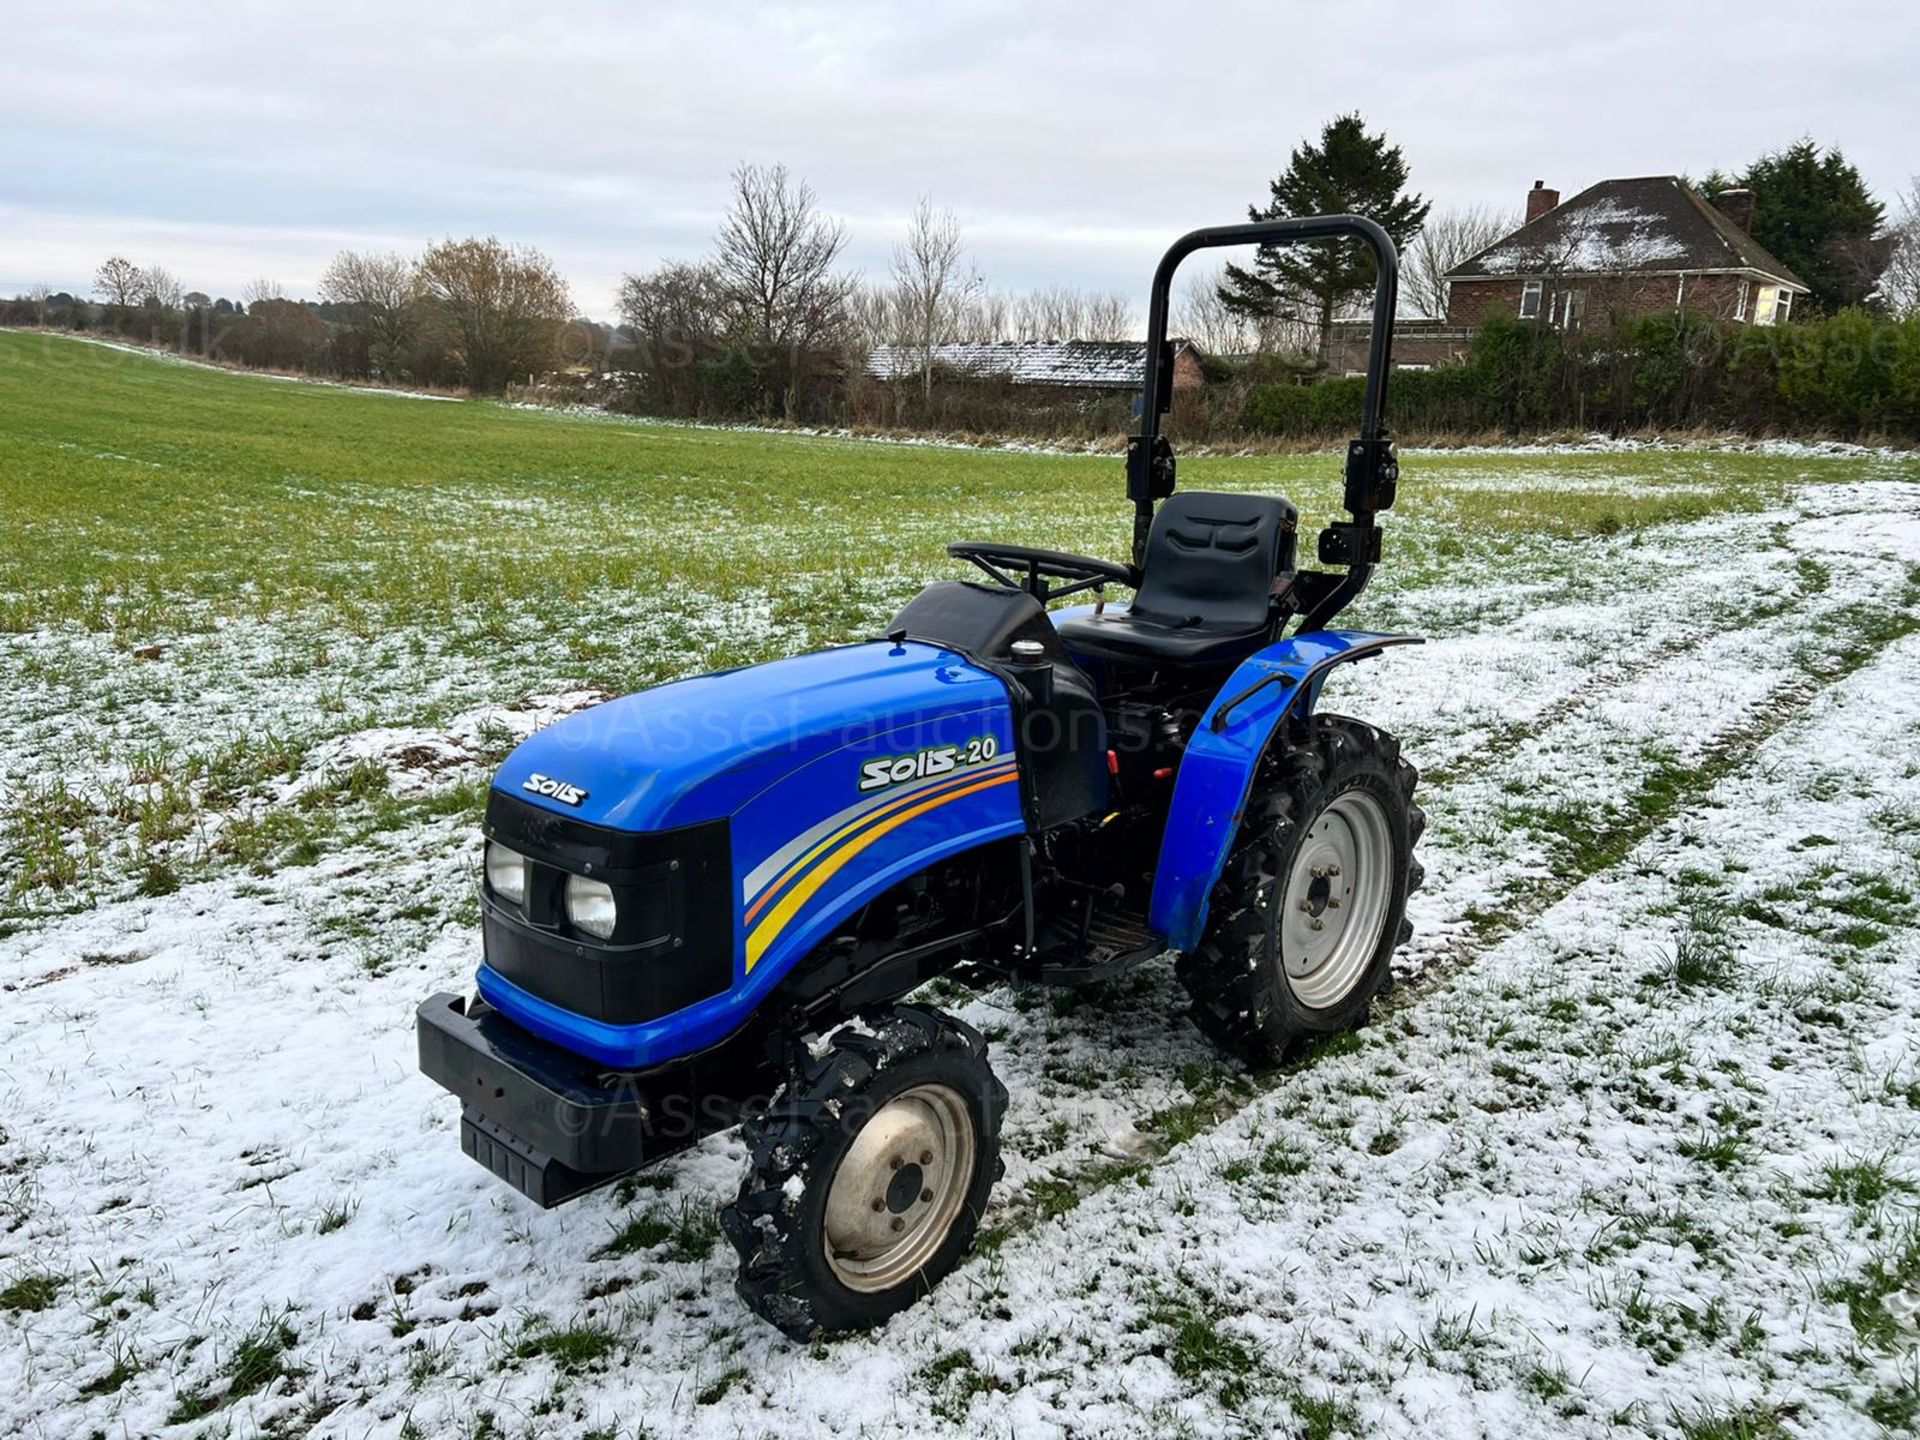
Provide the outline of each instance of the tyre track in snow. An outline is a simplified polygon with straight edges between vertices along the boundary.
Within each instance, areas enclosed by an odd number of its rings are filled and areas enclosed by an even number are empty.
[[[876,1335],[814,1350],[785,1343],[711,1293],[680,1295],[627,1318],[648,1361],[610,1376],[595,1396],[596,1414],[642,1415],[675,1433],[810,1432],[858,1425],[867,1433],[925,1433],[929,1407],[950,1422],[1019,1434],[1113,1427],[1148,1433],[1276,1433],[1302,1424],[1284,1377],[1264,1370],[1266,1413],[1248,1417],[1220,1394],[1186,1396],[1187,1387],[1153,1360],[1174,1342],[1158,1339],[1172,1323],[1149,1307],[1156,1285],[1196,1283],[1240,1311],[1243,1330],[1274,1334],[1273,1364],[1318,1374],[1311,1395],[1324,1394],[1331,1357],[1278,1348],[1312,1345],[1290,1311],[1313,1305],[1341,1314],[1366,1304],[1366,1281],[1385,1283],[1384,1258],[1362,1243],[1351,1294],[1294,1289],[1283,1279],[1287,1262],[1263,1258],[1261,1295],[1241,1294],[1221,1231],[1240,1222],[1212,1213],[1211,1155],[1255,1153],[1235,1127],[1299,1094],[1347,1094],[1365,1112],[1387,1107],[1381,1091],[1366,1089],[1338,1045],[1305,1064],[1156,1109],[1148,1122],[1166,1152],[1073,1171],[1043,1205],[1000,1210],[995,1234],[925,1302]],[[1778,618],[1755,629],[1709,636],[1685,676],[1660,680],[1651,669],[1614,702],[1627,711],[1658,697],[1673,721],[1660,738],[1676,743],[1661,762],[1608,752],[1609,730],[1576,713],[1591,768],[1567,776],[1575,787],[1607,778],[1636,795],[1652,787],[1661,800],[1654,814],[1623,805],[1590,867],[1514,863],[1501,874],[1516,886],[1506,938],[1460,926],[1456,949],[1425,953],[1434,975],[1404,988],[1383,1018],[1403,1035],[1430,1028],[1420,1017],[1480,962],[1588,884],[1633,893],[1634,845],[1705,814],[1716,787],[1749,774],[1760,748],[1854,679],[1880,652],[1861,645],[1808,672],[1721,676],[1766,652],[1783,653]],[[709,1412],[651,1381],[659,1365],[683,1367],[700,1384],[720,1372],[740,1374],[725,1404]],[[485,1393],[527,1422],[539,1415],[539,1377],[489,1375]],[[1515,748],[1534,781],[1567,763],[1564,726],[1529,737]],[[1824,604],[1831,616],[1901,569],[1865,561]],[[1177,1241],[1193,1206],[1214,1250],[1195,1274],[1180,1260]],[[1914,629],[1914,613],[1896,598],[1874,608],[1891,634]],[[1420,1294],[1448,1294],[1450,1274],[1394,1276]],[[1384,1025],[1358,1043],[1371,1056],[1395,1042]],[[1399,1372],[1413,1362],[1390,1352],[1369,1362]],[[1471,1335],[1476,1324],[1465,1301],[1451,1321]],[[1633,1174],[1642,1157],[1619,1154],[1613,1170]],[[1659,1415],[1634,1411],[1628,1428],[1644,1428]],[[466,1389],[434,1397],[444,1415]],[[1477,803],[1491,803],[1505,792],[1485,783]],[[1464,772],[1452,788],[1462,793],[1481,782]],[[724,1262],[708,1273],[714,1291],[727,1274]],[[1435,1344],[1416,1330],[1404,1344]],[[1705,723],[1713,696],[1719,724]]]
[[[968,1266],[879,1339],[849,1341],[834,1358],[884,1393],[916,1387],[970,1426],[1025,1435],[1359,1433],[1542,1437],[1572,1434],[1897,1434],[1913,1403],[1911,1360],[1857,1336],[1852,1284],[1884,1290],[1883,1257],[1913,1242],[1914,1112],[1912,1019],[1920,1012],[1911,933],[1836,967],[1835,944],[1757,920],[1738,930],[1738,976],[1686,989],[1658,973],[1689,883],[1682,867],[1706,836],[1724,844],[1724,871],[1700,882],[1751,898],[1800,874],[1803,834],[1839,835],[1854,867],[1910,866],[1920,661],[1911,614],[1904,633],[1831,678],[1631,847],[1622,863],[1586,878],[1502,944],[1493,974],[1445,991],[1429,1022],[1383,1026],[1352,1054],[1266,1089],[1225,1129],[1178,1148],[1161,1167]],[[811,1361],[798,1358],[757,1397],[766,1408],[814,1419]],[[1881,1157],[1896,1190],[1887,1210],[1832,1188],[1832,1170]],[[1831,730],[1881,717],[1874,677],[1900,688],[1878,737],[1834,752]],[[866,1400],[851,1415],[874,1435],[909,1432],[898,1413]],[[1907,843],[1861,819],[1881,804],[1900,810]],[[1747,1138],[1744,1159],[1701,1147],[1718,1130]],[[1262,1155],[1278,1152],[1289,1168],[1262,1171]]]
[[[392,1133],[375,1123],[394,1100],[418,1098],[403,1078],[368,1073],[365,1096],[331,1102],[308,1122],[311,1134],[325,1135],[307,1169],[273,1181],[271,1226],[282,1227],[279,1210],[327,1187],[329,1174],[355,1176],[348,1184],[365,1197],[365,1212],[344,1234],[350,1237],[373,1225],[388,1240],[368,1274],[400,1276],[429,1265],[434,1276],[409,1304],[451,1353],[448,1379],[469,1376],[472,1384],[504,1359],[512,1369],[511,1318],[533,1310],[563,1316],[571,1307],[592,1309],[604,1285],[629,1285],[636,1308],[619,1312],[661,1364],[710,1379],[734,1352],[779,1367],[784,1352],[725,1293],[731,1258],[693,1265],[648,1259],[635,1278],[633,1264],[597,1254],[609,1231],[632,1213],[624,1206],[589,1200],[577,1211],[528,1218],[511,1209],[510,1236],[541,1250],[541,1260],[516,1267],[472,1240],[504,1223],[490,1212],[503,1208],[451,1145],[439,1116],[419,1142],[446,1150],[426,1155],[370,1156],[349,1138],[356,1132]],[[1049,1182],[1043,1197],[997,1206],[989,1222],[1000,1230],[1001,1246],[1025,1244],[1042,1219],[1076,1206],[1088,1193],[1148,1168],[1146,1155],[1099,1155],[1094,1144],[1063,1149],[1078,1136],[1069,1133],[1051,1150],[1037,1143],[1062,1130],[1106,1123],[1114,1133],[1144,1127],[1157,1148],[1220,1125],[1286,1080],[1284,1076],[1248,1078],[1221,1064],[1177,1014],[1179,992],[1165,966],[1148,973],[1110,1009],[1104,996],[1058,1004],[1053,998],[994,993],[957,1008],[972,1018],[1010,1031],[995,1053],[1016,1093],[1017,1126],[1010,1132],[1016,1151],[1029,1146],[1038,1154],[1015,1154],[1010,1181],[1041,1178]],[[1734,644],[1754,627],[1712,634],[1689,630],[1690,576],[1679,574],[1650,595],[1538,617],[1534,638],[1516,641],[1506,632],[1464,636],[1458,650],[1484,640],[1488,656],[1552,653],[1529,676],[1563,683],[1531,712],[1532,731],[1499,753],[1527,755],[1537,772],[1559,765],[1550,747],[1585,717],[1588,702],[1572,698],[1623,689],[1643,695],[1659,691],[1653,656],[1636,657],[1634,676],[1616,670],[1598,690],[1582,658],[1602,635],[1625,630],[1636,606],[1690,655],[1710,651],[1693,670],[1697,679],[1765,654],[1781,626],[1777,618],[1760,642]],[[1424,714],[1421,706],[1448,692],[1439,679],[1459,662],[1440,645],[1418,655],[1412,681],[1397,688],[1375,686],[1377,672],[1366,677],[1367,694],[1387,693],[1357,708],[1386,726],[1432,737],[1408,739],[1408,753],[1420,758],[1459,713]],[[316,1313],[338,1329],[324,1344],[367,1372],[354,1392],[410,1404],[413,1387],[403,1379],[414,1364],[414,1340],[404,1339],[397,1318],[391,1340],[370,1333],[388,1324],[385,1301],[378,1322],[352,1323],[326,1309]],[[661,1203],[705,1207],[731,1187],[737,1147],[720,1140],[659,1173],[669,1186]],[[419,979],[403,972],[390,981],[361,981],[361,992],[326,1001],[344,1010],[344,1029],[359,1048],[380,1053],[406,1046],[368,1045],[358,1015],[396,1011],[378,1024],[390,1033]],[[267,1277],[233,1275],[217,1283],[230,1286],[250,1319],[260,1296],[304,1294],[280,1278],[298,1272],[304,1251],[296,1244],[274,1253],[263,1236],[252,1238],[264,1262],[249,1267]],[[1717,615],[1739,614],[1742,599],[1789,572],[1795,556],[1767,550],[1768,559],[1727,563],[1709,593],[1721,597],[1712,608]],[[1454,925],[1445,944],[1429,944],[1415,955],[1419,964],[1468,963],[1492,942],[1465,929],[1456,912],[1466,902],[1429,892],[1422,922],[1431,930],[1435,920]],[[1492,764],[1496,743],[1479,734],[1443,747],[1463,757],[1445,792],[1471,799],[1491,821],[1497,786],[1468,796],[1486,766]],[[1751,528],[1761,517],[1738,517],[1735,521],[1644,533],[1639,543],[1664,548],[1705,530],[1733,549],[1770,532]],[[1112,1065],[1114,1046],[1130,1047],[1138,1068],[1090,1092],[1059,1073],[1082,1063]],[[259,912],[254,947],[298,949],[305,941],[299,924],[287,925],[284,908]],[[341,855],[316,872],[290,873],[267,887],[299,894],[328,872],[347,873],[356,857]],[[500,1307],[500,1320],[459,1325],[468,1303],[457,1298],[473,1285],[491,1286],[485,1304]],[[444,860],[427,854],[409,862],[393,883],[418,885],[427,874],[442,886]],[[465,1235],[424,1238],[410,1219],[415,1214],[459,1217]],[[450,933],[435,948],[435,961],[450,976],[465,970],[464,937]],[[164,1047],[178,1038],[162,1006],[149,1006],[142,1039]],[[977,1290],[996,1262],[990,1254],[953,1277],[957,1295]],[[293,1003],[306,987],[262,954],[256,958]],[[468,1409],[471,1392],[464,1384],[432,1384],[435,1397]],[[208,1077],[216,1073],[218,1009],[207,1017]],[[50,1175],[57,1193],[76,1200],[85,1193],[76,1176]],[[325,1065],[325,1032],[303,1039],[317,1066]],[[254,1235],[245,1219],[221,1218],[218,1225],[241,1239]],[[115,922],[104,912],[73,929],[97,935]],[[270,1136],[278,1126],[270,1114],[250,1119],[248,1130]],[[169,1246],[186,1246],[187,1234],[176,1222],[167,1228]],[[198,1204],[183,1195],[173,1202],[185,1221]],[[1509,688],[1493,692],[1496,701],[1533,701]],[[117,1211],[85,1226],[106,1235]],[[155,1122],[172,1124],[165,1106],[151,1101]],[[504,1377],[486,1389],[511,1390],[518,1381]],[[202,1383],[192,1367],[206,1364],[195,1359],[182,1383]],[[1584,741],[1589,751],[1605,741],[1596,730]],[[113,973],[150,979],[138,966]],[[74,1251],[81,1264],[93,1245],[82,1243]],[[1701,754],[1713,737],[1707,733],[1690,753]],[[378,1190],[364,1177],[386,1171]],[[1140,1099],[1157,1094],[1162,1103],[1141,1107]],[[408,1188],[406,1203],[395,1205],[397,1188]],[[102,1132],[109,1145],[131,1138]],[[123,1254],[126,1240],[115,1240],[109,1248]],[[1513,873],[1523,879],[1534,873],[1522,865]],[[405,1059],[382,1058],[382,1070]],[[1472,759],[1483,748],[1489,755],[1483,764]],[[176,1252],[184,1266],[190,1257],[184,1248]],[[1190,1081],[1185,1068],[1204,1072]],[[1491,839],[1508,833],[1495,825]]]
[[[1871,661],[1883,646],[1920,627],[1920,583],[1894,558],[1795,549],[1789,544],[1755,556],[1756,568],[1806,574],[1801,561],[1852,568],[1847,575],[1824,574],[1820,588],[1783,597],[1778,589],[1752,588],[1770,598],[1744,609],[1746,624],[1721,629],[1728,615],[1687,618],[1688,579],[1677,580],[1650,628],[1654,638],[1617,670],[1594,677],[1478,746],[1441,763],[1438,783],[1422,783],[1421,798],[1434,822],[1420,851],[1429,871],[1427,889],[1414,898],[1415,940],[1397,959],[1396,989],[1375,1008],[1377,1020],[1403,1014],[1590,879],[1619,865],[1645,837],[1699,800],[1825,693]],[[1270,1072],[1225,1078],[1133,1121],[1148,1143],[1071,1168],[1050,1163],[1040,1186],[1023,1195],[1010,1191],[990,1216],[992,1237],[1004,1239],[1076,1206],[1088,1193],[1139,1172],[1173,1144],[1227,1121],[1315,1057]],[[1565,829],[1586,822],[1585,811],[1568,814],[1562,826],[1493,823],[1510,785],[1491,777],[1515,763],[1550,794],[1615,790],[1624,803],[1594,807],[1591,828],[1571,837]],[[1664,715],[1680,724],[1657,737],[1660,745],[1625,752],[1592,742],[1569,754],[1562,742],[1604,702],[1618,712]],[[1880,624],[1871,637],[1853,645],[1838,637],[1804,664],[1768,669],[1767,658],[1794,653],[1789,638],[1833,614],[1862,606]],[[1362,707],[1366,717],[1396,735],[1408,727],[1403,703]],[[1445,667],[1444,648],[1409,657]],[[1699,724],[1718,701],[1726,724]],[[1780,538],[1783,516],[1755,516]],[[1394,693],[1417,698],[1425,689],[1418,681]],[[1903,487],[1909,503],[1920,507],[1920,487]],[[1031,1169],[1016,1162],[1009,1167],[1017,1182]],[[1461,811],[1482,828],[1469,835]]]
[[[1456,634],[1447,616],[1453,590],[1400,597],[1409,630],[1449,638],[1416,650],[1400,650],[1353,679],[1335,674],[1359,694],[1353,710],[1401,737],[1404,752],[1429,772],[1423,795],[1487,772],[1525,744],[1545,740],[1603,696],[1682,660],[1724,635],[1773,620],[1815,592],[1799,555],[1782,542],[1812,492],[1802,491],[1791,508],[1711,517],[1608,542],[1600,556],[1582,556],[1583,568],[1601,568],[1621,584],[1604,605],[1553,604],[1506,619]],[[1078,995],[994,990],[956,1007],[994,1040],[995,1066],[1015,1095],[1007,1123],[1009,1180],[998,1189],[991,1223],[1016,1225],[1070,1202],[1088,1174],[1123,1172],[1157,1146],[1141,1128],[1181,1131],[1212,1107],[1239,1104],[1240,1078],[1184,1019],[1185,994],[1166,967],[1151,968],[1101,990],[1096,1004]],[[1632,634],[1632,649],[1597,673],[1592,655],[1607,637]],[[1447,952],[1416,924],[1416,965]],[[1479,613],[1486,609],[1487,583],[1468,583],[1460,593]],[[1503,682],[1514,668],[1526,678],[1520,690]]]

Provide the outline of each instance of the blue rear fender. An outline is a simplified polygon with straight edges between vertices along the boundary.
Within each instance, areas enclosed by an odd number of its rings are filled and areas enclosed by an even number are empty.
[[[1224,868],[1260,758],[1282,720],[1290,714],[1310,715],[1328,673],[1337,665],[1367,658],[1391,646],[1420,642],[1419,637],[1346,631],[1319,631],[1270,645],[1241,663],[1202,716],[1180,764],[1159,857],[1148,924],[1172,949],[1189,950],[1198,944],[1207,922],[1209,897]]]

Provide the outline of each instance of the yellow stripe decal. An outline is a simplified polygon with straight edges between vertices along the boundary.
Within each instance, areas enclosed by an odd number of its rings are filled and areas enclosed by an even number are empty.
[[[749,973],[786,925],[827,880],[855,856],[899,826],[957,799],[1017,780],[1017,774],[1011,771],[988,778],[981,778],[962,789],[951,790],[896,813],[847,841],[794,886],[747,937],[745,967]]]
[[[824,838],[796,860],[762,890],[747,910],[744,919],[749,925],[780,890],[818,856],[837,845],[847,836],[864,825],[915,801],[946,792],[957,786],[979,778],[984,774],[1011,772],[1013,761],[1003,761],[987,770],[977,769],[957,774],[934,785],[917,788],[895,798],[887,803],[861,810],[846,824]]]

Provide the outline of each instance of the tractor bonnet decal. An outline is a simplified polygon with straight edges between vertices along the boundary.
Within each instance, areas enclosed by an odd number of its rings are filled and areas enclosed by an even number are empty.
[[[959,743],[934,746],[915,752],[868,761],[862,767],[858,788],[863,793],[918,780],[942,776],[960,768],[988,764],[998,755],[998,740],[990,734]]]
[[[523,782],[522,789],[572,807],[579,807],[589,796],[588,791],[572,784],[538,773],[533,773]]]
[[[902,781],[821,821],[766,858],[746,877],[742,899],[749,902],[744,917],[748,929],[745,960],[749,972],[789,921],[828,880],[859,853],[900,826],[953,801],[1019,779],[1014,761],[1009,758],[966,765],[957,761],[941,773],[916,781]],[[964,755],[974,742],[935,749]],[[908,755],[882,764],[916,761],[920,756]]]

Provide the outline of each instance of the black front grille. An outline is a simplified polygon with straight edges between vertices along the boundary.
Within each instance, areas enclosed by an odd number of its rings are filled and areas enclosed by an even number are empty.
[[[734,936],[729,830],[725,820],[657,832],[624,832],[571,819],[495,791],[490,794],[485,823],[486,837],[526,856],[530,863],[525,904],[514,905],[489,892],[483,895],[483,940],[487,965],[520,988],[567,1010],[609,1023],[629,1024],[658,1018],[728,989],[732,979]],[[568,875],[585,875],[604,882],[614,891],[618,920],[612,936],[603,941],[567,926],[563,891]]]

